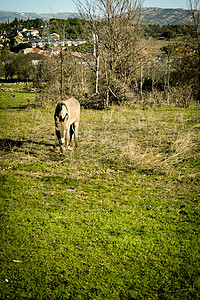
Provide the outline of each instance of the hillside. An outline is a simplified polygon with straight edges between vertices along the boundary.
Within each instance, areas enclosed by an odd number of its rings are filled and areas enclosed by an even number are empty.
[[[0,23],[4,23],[9,21],[10,22],[11,22],[16,18],[25,20],[30,19],[37,19],[35,18],[44,19],[49,19],[54,17],[56,18],[60,18],[64,19],[73,18],[77,16],[77,14],[68,12],[58,13],[52,14],[54,13],[42,13],[26,12],[21,13],[21,12],[6,11],[0,10]]]
[[[146,23],[151,24],[158,24],[161,26],[171,24],[171,25],[176,24],[181,24],[183,23],[192,24],[192,19],[190,15],[190,11],[189,10],[179,9],[165,9],[154,7],[146,7],[142,8],[141,18],[143,23],[146,24]],[[24,13],[10,11],[6,11],[0,10],[0,23],[10,22],[16,18],[25,20],[30,19],[40,18],[45,19],[49,19],[53,17],[65,19],[72,18],[76,17],[78,15],[75,13],[66,12],[51,14],[53,13],[46,13],[40,14],[29,12],[22,12]]]
[[[169,25],[181,24],[185,23],[188,24],[192,24],[192,20],[191,15],[189,10],[177,9],[165,9],[154,7],[147,7],[142,9],[141,17],[142,21],[142,23],[147,24],[154,24],[158,25],[159,24],[161,26],[171,24]]]

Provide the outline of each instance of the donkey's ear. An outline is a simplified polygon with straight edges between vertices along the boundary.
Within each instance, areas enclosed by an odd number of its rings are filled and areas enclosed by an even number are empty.
[[[59,117],[57,116],[55,116],[55,120],[58,124],[59,122]]]
[[[67,121],[69,118],[69,114],[67,112],[64,119],[64,121]]]

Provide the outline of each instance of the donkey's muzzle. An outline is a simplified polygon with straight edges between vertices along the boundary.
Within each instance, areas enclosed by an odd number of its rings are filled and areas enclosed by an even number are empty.
[[[59,144],[62,145],[64,144],[65,140],[64,138],[60,138],[59,140]]]

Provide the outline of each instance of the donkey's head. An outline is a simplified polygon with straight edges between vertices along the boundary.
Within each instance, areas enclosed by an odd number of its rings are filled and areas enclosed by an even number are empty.
[[[56,133],[60,146],[64,146],[62,147],[61,148],[62,153],[64,150],[65,139],[67,127],[67,121],[69,118],[69,112],[67,106],[63,103],[58,103],[58,104],[56,108],[54,117],[55,121]]]
[[[55,114],[54,118],[55,116],[55,121],[59,122],[63,122],[67,121],[67,120],[69,117],[69,112],[67,106],[66,107],[65,103],[61,103],[63,102],[59,103],[58,102],[56,109]]]

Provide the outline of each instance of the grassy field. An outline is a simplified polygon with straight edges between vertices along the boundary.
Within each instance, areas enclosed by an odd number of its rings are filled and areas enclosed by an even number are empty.
[[[0,299],[153,299],[200,299],[198,278],[199,256],[199,144],[200,114],[199,107],[142,109],[131,107],[115,107],[104,111],[82,110],[79,135],[79,149],[64,156],[60,156],[54,129],[54,108],[37,108],[34,104],[35,95],[22,89],[17,91],[16,86],[2,86],[0,105],[1,131],[0,144],[1,166],[1,230],[0,253],[1,268],[0,279]]]

